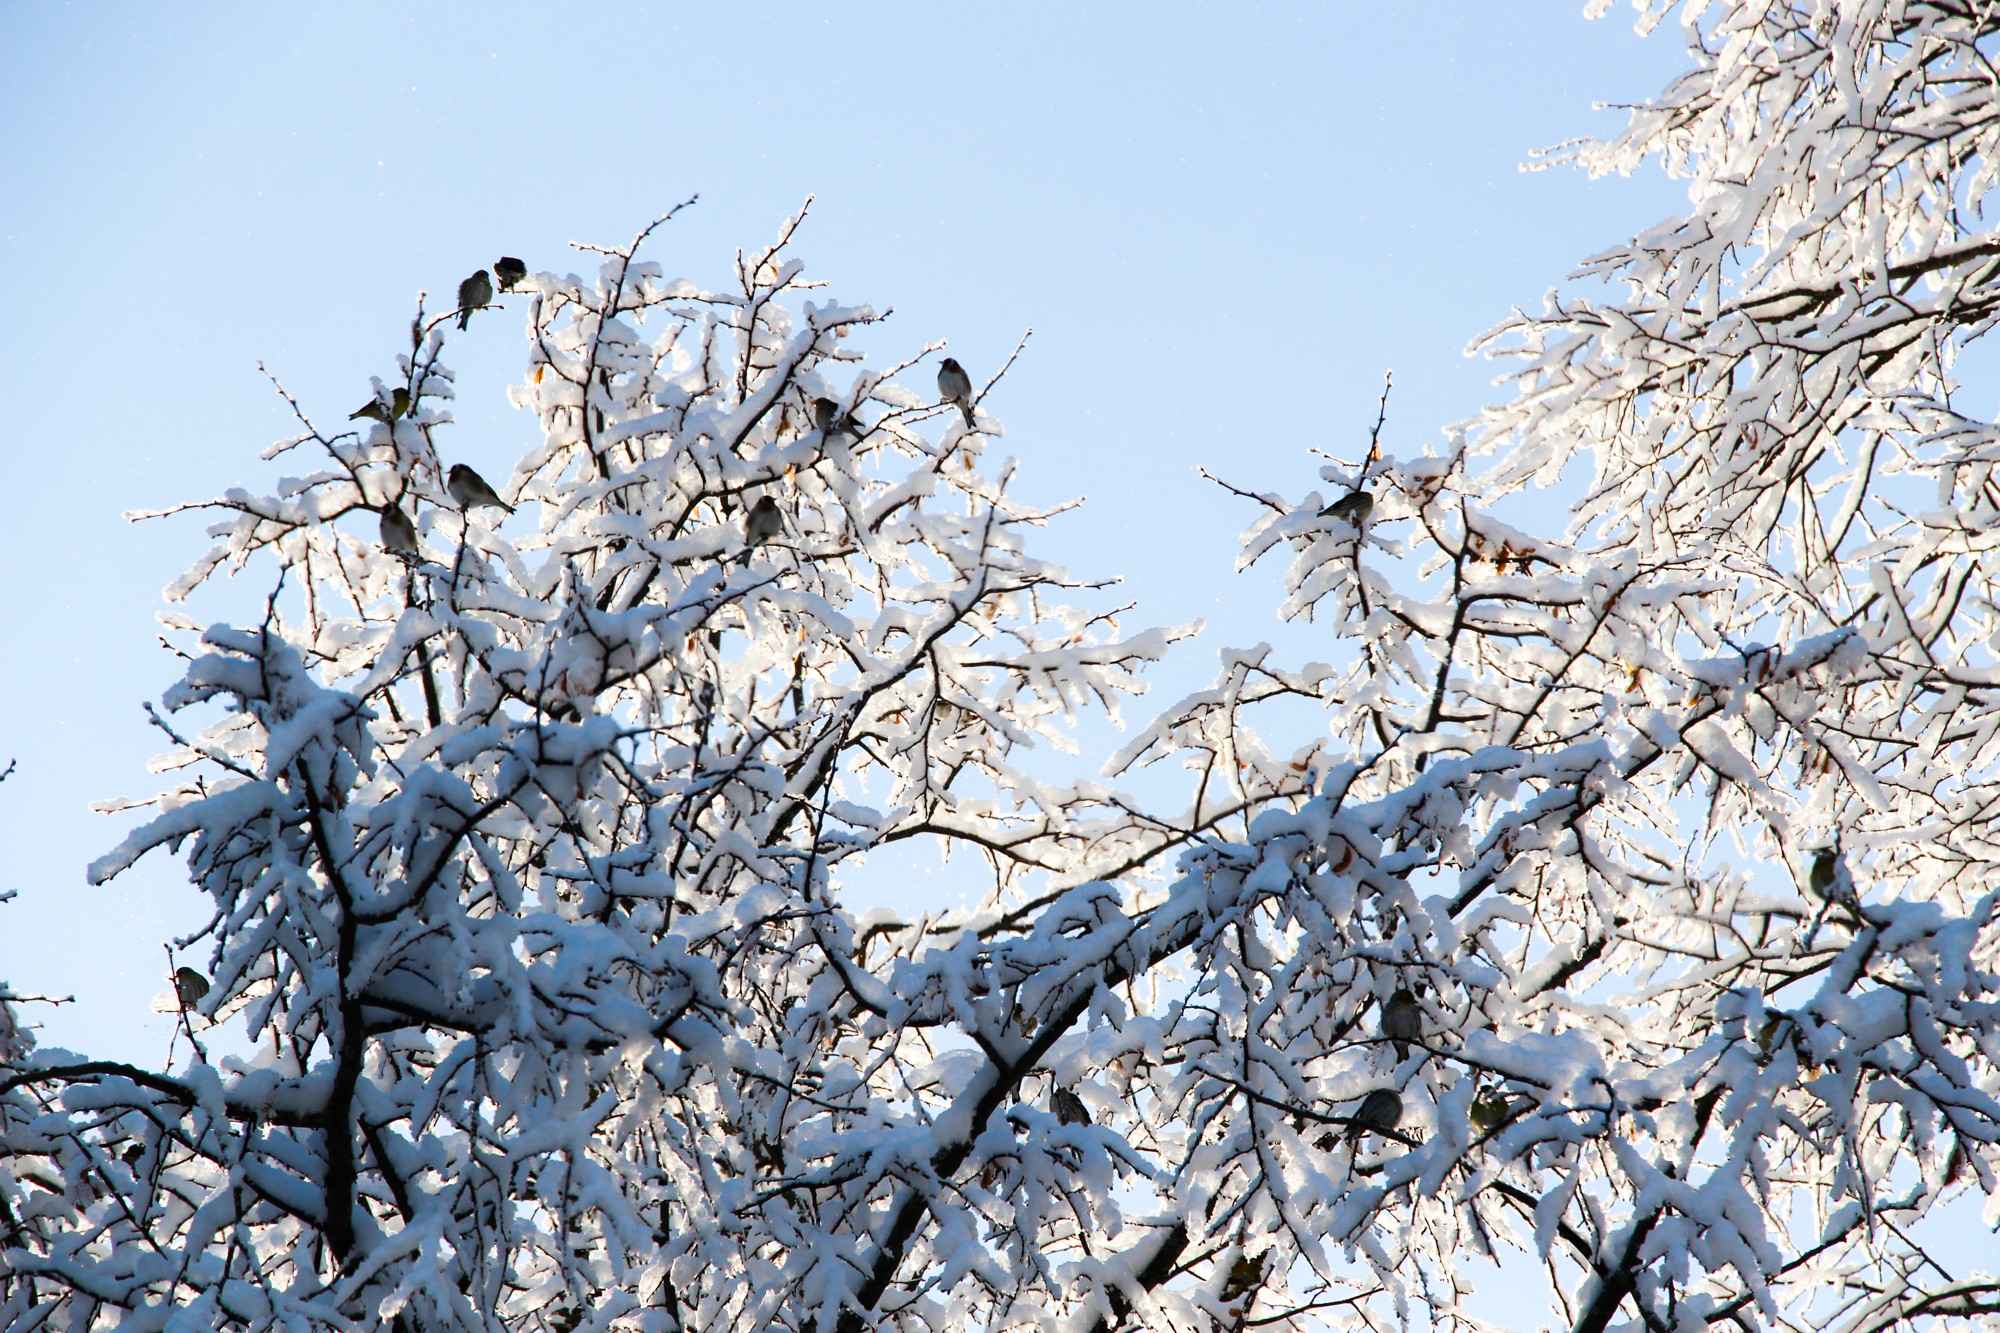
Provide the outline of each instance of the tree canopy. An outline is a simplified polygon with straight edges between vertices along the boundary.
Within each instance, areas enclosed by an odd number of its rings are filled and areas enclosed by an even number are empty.
[[[1950,0],[1646,4],[1647,22],[1678,16],[1690,68],[1613,139],[1568,145],[1550,160],[1621,172],[1655,160],[1690,180],[1690,210],[1607,252],[1477,343],[1506,369],[1504,400],[1428,449],[1385,448],[1380,425],[1299,497],[1225,478],[1217,499],[1250,506],[1240,562],[1287,561],[1280,615],[1323,626],[1329,660],[1286,664],[1269,647],[1226,651],[1213,685],[1160,709],[1092,778],[1048,771],[1086,713],[1115,715],[1190,628],[1126,628],[1133,610],[1028,549],[1056,512],[1015,499],[988,380],[933,380],[939,344],[872,367],[849,344],[877,313],[829,298],[791,254],[796,217],[721,290],[667,277],[633,242],[472,295],[527,323],[528,368],[509,392],[538,437],[499,486],[455,473],[448,348],[463,312],[426,312],[352,419],[297,403],[300,431],[267,453],[312,470],[201,503],[216,544],[171,590],[185,598],[224,574],[258,583],[262,615],[206,628],[183,618],[184,672],[156,715],[175,777],[138,831],[92,866],[103,880],[157,849],[182,855],[213,916],[179,951],[187,1062],[155,1071],[12,1043],[0,1079],[0,1314],[12,1328],[751,1330],[1480,1326],[1471,1258],[1543,1262],[1572,1329],[1887,1328],[2000,1311],[2000,1278],[1942,1264],[1923,1238],[1941,1208],[2000,1215],[2000,932],[1995,925],[1997,429],[1966,406],[1957,367],[2000,309],[2000,236],[1983,219],[2000,98],[2000,18]],[[870,867],[907,842],[986,866],[983,900],[906,917],[867,902]],[[1502,518],[1517,491],[1575,493],[1568,531],[1531,534]],[[1147,764],[1186,770],[1186,803],[1169,810],[1118,785]]]

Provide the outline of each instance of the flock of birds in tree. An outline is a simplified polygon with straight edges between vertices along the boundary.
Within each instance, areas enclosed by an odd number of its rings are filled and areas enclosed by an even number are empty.
[[[1830,910],[1837,910],[1858,928],[1863,919],[1857,887],[1844,865],[1837,842],[1811,851],[1806,888],[1821,905],[1808,933],[1808,941]],[[1402,985],[1379,1004],[1377,1037],[1392,1047],[1397,1067],[1407,1060],[1413,1047],[1422,1049],[1427,1060],[1432,1052],[1426,1038],[1427,1014],[1415,991]],[[1369,1133],[1407,1143],[1408,1139],[1397,1132],[1406,1108],[1397,1089],[1380,1086],[1368,1092],[1345,1120],[1345,1139],[1353,1144]],[[1473,1130],[1488,1137],[1535,1104],[1530,1097],[1510,1097],[1499,1088],[1481,1088],[1469,1110]],[[1090,1123],[1079,1098],[1067,1089],[1058,1089],[1052,1099],[1053,1110],[1064,1123]],[[1760,1047],[1769,1051],[1786,1019],[1781,1013],[1769,1015],[1757,1037]],[[1321,1136],[1315,1145],[1323,1151],[1331,1150],[1343,1135],[1331,1131]],[[1366,492],[1356,492],[1360,497],[1360,518],[1365,520],[1368,503]],[[1320,1116],[1321,1120],[1339,1123],[1343,1117]]]
[[[524,260],[503,255],[489,271],[481,268],[460,283],[457,293],[458,329],[466,330],[473,311],[495,303],[495,279],[500,293],[510,292],[528,276]],[[515,509],[470,464],[456,463],[447,472],[446,491],[464,514],[483,508],[498,508],[511,516]],[[419,559],[421,552],[416,525],[397,499],[382,506],[379,537],[384,551],[408,559]],[[747,562],[754,550],[780,536],[785,525],[782,512],[773,496],[760,496],[744,517],[744,545],[737,562]],[[937,383],[941,402],[958,407],[968,429],[975,429],[975,397],[969,376],[957,360],[946,357],[938,368]],[[387,425],[410,414],[414,405],[408,388],[399,386],[379,393],[349,415],[349,420],[372,420]],[[858,422],[851,412],[843,414],[836,401],[821,396],[813,400],[814,425],[827,438],[836,433],[860,434]]]
[[[1815,933],[1829,909],[1837,908],[1858,925],[1861,907],[1855,885],[1842,865],[1837,844],[1813,850],[1806,885],[1822,906],[1810,930]],[[1415,991],[1404,985],[1380,1002],[1379,1038],[1392,1046],[1399,1067],[1415,1046],[1430,1052],[1425,1038],[1426,1012]],[[1381,1086],[1367,1093],[1349,1117],[1321,1116],[1327,1122],[1345,1125],[1345,1139],[1355,1144],[1369,1132],[1407,1142],[1397,1131],[1406,1109],[1397,1090]],[[494,303],[496,278],[499,292],[510,292],[528,276],[523,260],[503,255],[489,271],[478,270],[458,286],[458,328],[466,329],[473,311]],[[457,462],[447,472],[447,491],[463,513],[494,507],[512,515],[514,508],[471,466]],[[743,548],[735,560],[746,563],[756,549],[782,535],[785,518],[774,496],[761,495],[744,515]],[[381,510],[380,539],[385,551],[411,560],[421,555],[416,526],[397,501]],[[1484,1090],[1474,1099],[1470,1117],[1474,1129],[1488,1136],[1529,1107],[1527,1100],[1512,1100],[1498,1090]],[[940,402],[959,408],[968,429],[975,429],[973,384],[959,361],[946,357],[937,372]],[[1357,485],[1317,512],[1361,531],[1373,511],[1365,470]],[[389,424],[410,413],[413,400],[405,387],[379,393],[349,416]],[[861,433],[858,421],[831,398],[813,399],[814,427],[824,436]],[[1088,1107],[1072,1088],[1057,1086],[1051,1092],[1049,1108],[1063,1126],[1087,1126],[1093,1123]],[[183,1010],[195,1006],[208,992],[211,984],[199,971],[183,965],[173,975],[175,994]],[[1328,1132],[1316,1145],[1329,1150],[1343,1136]]]

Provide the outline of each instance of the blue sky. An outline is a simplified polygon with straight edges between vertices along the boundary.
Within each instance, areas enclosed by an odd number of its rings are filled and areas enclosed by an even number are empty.
[[[0,537],[10,647],[0,753],[20,766],[0,790],[0,887],[21,891],[0,913],[0,975],[22,991],[77,995],[75,1005],[33,1008],[44,1043],[157,1062],[168,1028],[146,1005],[164,985],[163,940],[201,919],[177,863],[155,857],[108,888],[86,887],[83,868],[133,821],[88,813],[88,802],[153,791],[146,760],[163,746],[139,709],[176,678],[153,625],[161,588],[208,546],[197,518],[128,525],[120,515],[275,477],[255,455],[291,427],[259,361],[317,414],[344,416],[400,347],[418,290],[438,306],[466,273],[505,251],[538,268],[589,271],[566,242],[618,243],[688,194],[702,196],[648,251],[672,273],[721,284],[736,248],[762,244],[809,193],[817,198],[795,251],[838,297],[896,309],[870,349],[904,354],[939,336],[981,381],[1031,325],[1036,335],[1008,382],[989,400],[1031,498],[1090,497],[1044,547],[1079,573],[1123,574],[1148,623],[1207,618],[1210,628],[1139,713],[1205,681],[1220,647],[1276,637],[1274,578],[1230,573],[1246,508],[1195,475],[1202,463],[1249,487],[1301,492],[1317,484],[1310,447],[1357,453],[1386,368],[1397,371],[1387,446],[1411,454],[1498,393],[1464,344],[1517,304],[1533,304],[1579,260],[1679,207],[1684,192],[1655,172],[1629,181],[1517,170],[1533,148],[1619,124],[1592,104],[1646,99],[1683,63],[1676,33],[1637,39],[1627,9],[1590,24],[1575,1],[1373,3],[1083,7],[494,5],[193,7],[19,4],[0,9],[0,237],[15,297],[0,349],[16,503]],[[485,316],[454,346],[462,453],[497,479],[530,437],[500,393],[524,360],[511,316]],[[195,608],[202,619],[230,613],[226,597]]]

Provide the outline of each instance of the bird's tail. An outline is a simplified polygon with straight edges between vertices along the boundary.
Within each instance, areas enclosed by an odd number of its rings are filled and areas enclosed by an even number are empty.
[[[964,418],[965,424],[968,429],[975,429],[974,412],[972,404],[969,400],[960,400],[958,404]]]
[[[468,327],[470,314],[473,313],[469,307],[461,310],[457,328],[462,331]]]

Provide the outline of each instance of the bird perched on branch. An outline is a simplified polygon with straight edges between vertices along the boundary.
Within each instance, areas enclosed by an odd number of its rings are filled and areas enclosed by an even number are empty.
[[[1399,988],[1384,1002],[1380,1016],[1381,1035],[1393,1042],[1398,1062],[1406,1058],[1411,1044],[1421,1044],[1423,1037],[1423,1011],[1413,992],[1407,988]]]
[[[387,424],[408,414],[411,403],[409,391],[401,386],[391,392],[389,401],[385,404],[379,394],[349,415],[349,420],[370,419]]]
[[[380,540],[385,551],[397,555],[414,557],[420,554],[417,532],[413,522],[398,504],[390,504],[381,511]]]
[[[193,1007],[211,990],[210,982],[202,973],[188,966],[177,967],[173,980],[177,997],[182,1007]]]
[[[971,381],[963,368],[955,359],[947,357],[941,363],[937,377],[938,390],[943,401],[959,406],[967,428],[974,428],[974,406]]]
[[[1365,1096],[1354,1113],[1349,1133],[1355,1140],[1370,1131],[1386,1134],[1393,1132],[1401,1121],[1404,1108],[1399,1094],[1394,1089],[1378,1088]]]
[[[1852,910],[1858,907],[1858,894],[1850,876],[1846,874],[1837,844],[1815,850],[1809,869],[1808,888],[1817,898]]]
[[[1220,1302],[1230,1304],[1251,1293],[1261,1285],[1269,1255],[1268,1251],[1254,1256],[1244,1255],[1237,1258],[1230,1267],[1219,1295]]]
[[[835,400],[824,397],[815,397],[813,403],[815,428],[826,438],[836,433],[858,434],[857,424],[852,413],[842,414],[839,405]]]
[[[499,284],[500,291],[505,292],[513,290],[518,283],[525,279],[527,272],[524,262],[516,257],[503,256],[494,263],[493,274]]]
[[[1482,1133],[1490,1133],[1499,1128],[1509,1118],[1511,1109],[1510,1100],[1503,1092],[1483,1092],[1474,1100],[1470,1112],[1470,1121],[1473,1128]]]
[[[1367,1094],[1348,1118],[1348,1123],[1344,1131],[1324,1133],[1314,1143],[1320,1151],[1331,1151],[1343,1137],[1355,1142],[1369,1132],[1390,1133],[1400,1122],[1404,1108],[1399,1094],[1394,1089],[1378,1088]]]
[[[464,512],[483,507],[500,508],[510,514],[514,512],[514,507],[503,500],[475,469],[464,463],[457,463],[450,468],[447,481],[447,491]]]
[[[1068,1088],[1056,1087],[1051,1096],[1051,1108],[1062,1125],[1087,1126],[1093,1123],[1087,1107],[1075,1092]]]
[[[777,537],[783,530],[783,516],[774,498],[766,494],[760,497],[746,514],[744,522],[745,547],[738,559],[746,564],[754,549]]]
[[[1373,499],[1368,489],[1357,487],[1319,511],[1320,516],[1330,517],[1347,524],[1358,530],[1364,525],[1372,511]]]
[[[459,317],[458,328],[462,331],[466,329],[472,312],[476,309],[491,303],[494,295],[493,285],[486,270],[481,268],[462,282],[458,289],[458,305]]]
[[[1832,845],[1815,850],[1808,869],[1807,890],[1822,903],[1806,933],[1806,944],[1809,948],[1832,909],[1838,908],[1853,928],[1858,929],[1865,924],[1861,909],[1859,893],[1844,863],[1843,863],[1837,839]]]

